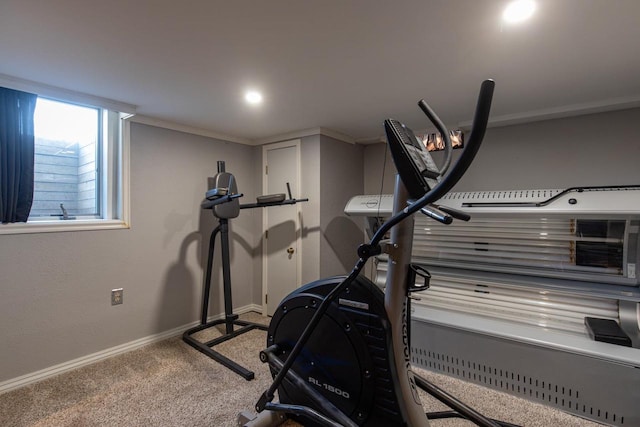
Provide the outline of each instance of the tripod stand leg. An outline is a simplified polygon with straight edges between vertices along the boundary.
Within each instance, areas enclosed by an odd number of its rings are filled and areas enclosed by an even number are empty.
[[[248,380],[252,380],[255,374],[212,348],[218,344],[255,329],[260,330],[268,330],[264,325],[238,320],[238,315],[233,313],[232,297],[231,293],[229,244],[227,219],[220,219],[219,225],[212,231],[209,242],[209,251],[205,278],[201,318],[201,324],[188,330],[183,333],[183,340],[192,347]],[[215,240],[219,232],[221,232],[223,281],[225,316],[222,320],[207,321],[212,274]],[[191,335],[225,323],[226,334],[207,342],[202,342]],[[239,325],[240,329],[234,329],[234,325]]]

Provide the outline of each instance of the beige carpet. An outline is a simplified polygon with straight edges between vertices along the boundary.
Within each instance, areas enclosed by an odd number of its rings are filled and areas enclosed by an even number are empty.
[[[270,378],[267,366],[259,363],[258,352],[264,347],[266,336],[264,331],[252,331],[217,347],[218,350],[255,372],[257,377],[252,381],[247,381],[188,346],[178,337],[164,341],[0,395],[0,427],[61,426],[73,427],[96,426],[204,426],[222,427],[235,426],[238,412],[251,409],[262,392],[268,387]],[[596,426],[599,425],[525,400],[437,374],[421,371],[423,376],[487,415],[524,426]],[[458,419],[431,421],[433,427],[470,426],[470,422]],[[447,409],[426,395],[423,400],[427,411]],[[249,314],[242,318],[252,321],[265,321],[259,315]],[[204,332],[203,340],[217,334],[216,330]]]

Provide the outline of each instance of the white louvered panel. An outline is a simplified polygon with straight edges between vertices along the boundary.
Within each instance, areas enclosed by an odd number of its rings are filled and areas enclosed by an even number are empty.
[[[493,265],[496,271],[500,271],[500,266],[536,271],[546,270],[551,271],[570,272],[582,275],[596,274],[601,275],[620,276],[624,272],[617,266],[609,267],[576,265],[576,246],[582,242],[617,245],[622,248],[623,239],[610,237],[586,237],[577,235],[575,220],[570,218],[536,218],[528,217],[520,219],[482,216],[470,222],[456,221],[450,225],[444,225],[423,217],[416,217],[414,230],[413,257],[417,261],[436,264],[446,262],[448,266],[456,262],[461,267],[471,268],[473,264],[482,264],[485,269]]]
[[[510,247],[506,245],[486,245],[480,244],[461,246],[449,245],[443,242],[432,242],[432,243],[418,246],[416,243],[416,249],[423,249],[424,253],[416,251],[413,252],[415,256],[427,256],[431,253],[433,258],[446,258],[457,259],[456,254],[461,259],[467,257],[471,257],[487,259],[499,259],[514,260],[519,259],[529,264],[532,263],[527,261],[535,260],[544,263],[552,262],[559,263],[557,262],[573,263],[573,259],[568,244],[564,251],[559,251],[556,249],[551,249],[543,250],[539,248],[530,249],[524,245]]]
[[[527,324],[569,332],[584,333],[584,316],[618,319],[618,309],[617,300],[570,296],[543,290],[515,287],[502,283],[447,277],[438,277],[431,280],[431,286],[429,290],[413,294],[421,299],[412,303],[430,307],[441,308]]]
[[[546,289],[535,286],[525,286],[521,283],[513,284],[508,282],[508,275],[503,280],[501,276],[482,278],[472,275],[446,275],[442,271],[432,276],[429,289],[422,292],[416,292],[411,295],[420,299],[411,303],[428,307],[444,309],[496,319],[509,321],[580,334],[584,334],[584,317],[588,316],[618,320],[618,301],[615,297],[593,296]],[[376,284],[383,287],[388,263],[382,258],[377,265]]]
[[[433,263],[432,259],[414,256],[413,261],[430,264],[448,266],[454,266],[453,262],[447,263],[443,261],[455,261],[455,266],[461,268],[470,268],[483,266],[485,271],[493,271],[498,270],[489,268],[491,263],[506,267],[518,267],[521,274],[531,274],[543,270],[551,270],[561,273],[579,273],[581,276],[585,274],[594,276],[604,274],[615,276],[619,276],[622,270],[615,268],[606,268],[582,266],[576,266],[568,263],[538,262],[531,262],[518,258],[496,258],[492,259],[486,256],[481,259],[477,256],[462,256],[458,255],[454,258],[440,257],[440,263]]]
[[[532,253],[553,254],[565,254],[572,249],[571,242],[528,242],[520,240],[498,239],[483,239],[481,242],[471,238],[464,238],[432,236],[426,237],[416,236],[415,241],[415,245],[420,247],[423,251],[432,251],[436,252],[442,248],[455,248],[463,250],[473,249],[475,251],[485,251],[490,248],[503,251]],[[414,254],[419,254],[415,250]]]
[[[420,242],[421,251],[437,253],[442,252],[475,254],[478,251],[486,251],[489,244],[493,251],[507,252],[511,254],[522,254],[522,258],[528,258],[539,255],[554,256],[563,259],[567,259],[566,254],[571,250],[570,245],[566,244],[549,245],[545,247],[541,246],[525,246],[520,244],[505,242],[484,242],[480,243],[474,242],[458,242],[451,240],[426,240]]]
[[[560,235],[564,235],[573,237],[572,226],[572,221],[568,219],[562,220],[546,220],[544,221],[540,219],[535,221],[530,219],[512,220],[504,218],[485,218],[479,217],[467,222],[463,221],[451,223],[451,226],[446,226],[449,231],[462,230],[473,230],[478,233],[483,232],[487,234],[500,233],[514,233],[517,235],[529,233],[537,237],[541,231],[548,231]],[[436,231],[441,227],[445,227],[445,225],[439,224],[432,224],[424,220],[425,229],[431,229]],[[436,227],[431,227],[431,225],[436,225]]]
[[[544,223],[528,226],[523,225],[519,227],[505,224],[499,221],[483,224],[479,221],[454,223],[448,226],[438,223],[432,223],[426,218],[418,217],[416,223],[415,230],[417,235],[440,237],[452,237],[472,239],[509,239],[513,240],[524,239],[543,242],[548,241],[587,241],[617,243],[621,241],[621,238],[605,237],[583,237],[576,234],[571,224],[565,224],[561,227],[549,227]]]

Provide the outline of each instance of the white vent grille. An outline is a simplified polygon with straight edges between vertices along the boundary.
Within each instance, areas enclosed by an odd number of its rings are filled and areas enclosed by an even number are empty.
[[[430,370],[453,376],[528,399],[559,408],[578,415],[612,425],[622,426],[626,425],[624,415],[600,406],[595,406],[583,400],[581,391],[570,384],[561,383],[552,379],[539,378],[517,371],[505,369],[468,359],[461,358],[420,348],[412,347],[411,351],[412,355],[411,359],[412,363]]]
[[[525,202],[536,203],[545,201],[559,194],[565,190],[555,189],[541,189],[537,190],[518,190],[496,191],[461,192],[448,193],[440,200],[464,200],[465,202],[486,203],[496,202],[505,203],[520,203]]]

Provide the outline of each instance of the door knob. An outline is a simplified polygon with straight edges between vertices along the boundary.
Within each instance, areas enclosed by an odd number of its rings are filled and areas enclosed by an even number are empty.
[[[287,250],[287,252],[290,256],[291,255],[296,251],[291,247],[290,246]]]

